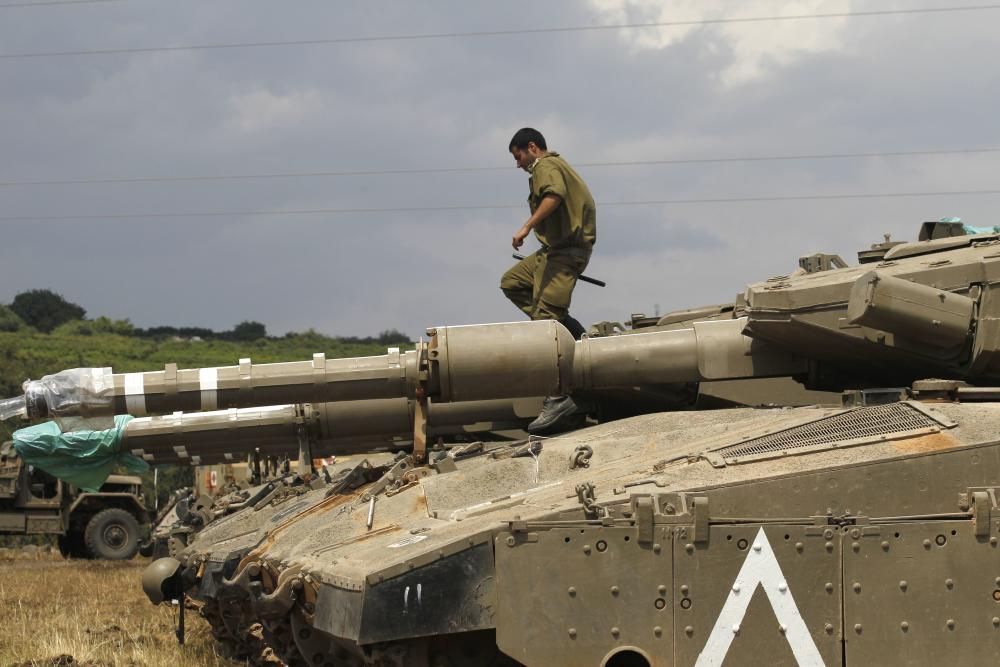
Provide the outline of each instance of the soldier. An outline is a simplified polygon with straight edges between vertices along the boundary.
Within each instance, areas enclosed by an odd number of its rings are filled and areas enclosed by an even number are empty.
[[[579,340],[585,328],[568,313],[572,294],[579,276],[587,266],[596,238],[596,205],[587,185],[577,173],[558,153],[549,151],[543,135],[533,128],[522,128],[510,139],[509,150],[519,167],[530,174],[528,200],[531,216],[512,236],[512,248],[519,249],[530,232],[534,231],[541,245],[539,250],[520,261],[503,275],[500,286],[505,295],[532,320],[552,319],[560,322]],[[528,427],[531,433],[552,432],[565,426],[572,416],[581,416],[578,408],[569,396],[548,397],[541,415]]]

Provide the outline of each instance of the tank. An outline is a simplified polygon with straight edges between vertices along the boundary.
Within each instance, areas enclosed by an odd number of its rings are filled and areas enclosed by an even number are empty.
[[[995,664],[1000,656],[1000,357],[1000,301],[992,291],[1000,279],[1000,233],[976,234],[952,222],[924,224],[918,242],[883,242],[861,252],[855,267],[832,255],[803,256],[793,272],[748,285],[733,302],[603,328],[577,342],[558,323],[540,322],[432,328],[415,350],[365,358],[180,370],[174,367],[138,374],[101,374],[98,391],[86,388],[59,402],[38,385],[7,404],[7,411],[45,417],[170,414],[177,411],[240,410],[274,404],[360,406],[369,401],[407,401],[406,431],[374,417],[364,438],[408,437],[405,450],[380,460],[360,459],[326,471],[303,470],[283,491],[274,488],[207,522],[175,556],[154,561],[143,576],[143,588],[154,603],[191,597],[219,640],[238,656],[270,651],[289,665],[600,665],[605,667],[747,665]],[[593,407],[587,427],[552,437],[455,443],[450,434],[429,435],[437,406],[466,406],[461,421],[478,423],[476,403],[568,394]],[[252,431],[214,450],[208,427],[186,430],[188,457],[255,449]]]

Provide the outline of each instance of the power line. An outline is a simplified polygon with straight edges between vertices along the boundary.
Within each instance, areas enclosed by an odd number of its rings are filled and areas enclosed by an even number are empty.
[[[16,8],[61,5],[71,5],[94,4],[116,2],[120,2],[124,0],[44,0],[36,2],[27,2],[5,3],[0,4],[0,8]]]
[[[523,204],[499,204],[495,205],[468,205],[413,207],[341,208],[188,212],[167,212],[89,215],[11,216],[0,216],[0,222],[63,221],[150,219],[233,217],[294,216],[397,213],[445,212],[523,209]],[[848,193],[770,196],[744,196],[717,198],[692,198],[603,202],[597,204],[600,208],[609,207],[704,204],[782,202],[828,200],[836,200],[955,196],[1000,195],[1000,188],[977,190],[870,193]]]
[[[248,174],[189,175],[58,179],[15,181],[0,181],[0,187],[124,184],[171,182],[225,181],[264,179],[285,179],[319,177],[354,177],[508,171],[515,167],[509,166],[484,166],[431,168],[280,172]],[[923,156],[1000,153],[1000,147],[979,148],[874,152],[712,157],[651,160],[583,162],[574,164],[580,168],[612,168],[636,166],[651,166],[755,162],[820,160]]]
[[[624,30],[768,22],[902,15],[954,13],[1000,9],[1000,4],[967,6],[860,11],[808,14],[708,19],[556,27],[479,31],[411,34],[270,41],[220,43],[151,47],[124,48],[0,54],[0,59],[18,59],[126,54],[164,52],[319,45],[325,45],[466,38],[499,37],[503,36]]]

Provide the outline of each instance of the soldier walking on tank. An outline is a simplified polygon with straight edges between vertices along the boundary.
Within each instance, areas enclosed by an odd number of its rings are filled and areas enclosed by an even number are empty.
[[[522,128],[510,139],[509,150],[519,167],[530,174],[528,200],[531,216],[512,236],[512,248],[519,249],[530,232],[534,232],[541,245],[539,250],[520,261],[503,275],[500,286],[505,295],[532,320],[555,320],[561,322],[578,341],[585,330],[581,324],[569,314],[572,293],[578,278],[588,264],[596,238],[596,205],[587,185],[579,175],[558,153],[549,151],[543,135],[533,128]],[[569,396],[547,397],[542,413],[527,429],[532,433],[555,432],[583,419],[578,407]]]

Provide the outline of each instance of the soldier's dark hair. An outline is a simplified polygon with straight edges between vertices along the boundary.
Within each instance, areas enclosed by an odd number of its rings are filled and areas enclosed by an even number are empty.
[[[547,150],[547,146],[543,135],[537,130],[533,128],[522,128],[515,133],[509,144],[508,151],[516,147],[522,150],[527,149],[529,143],[533,143],[542,150]]]

